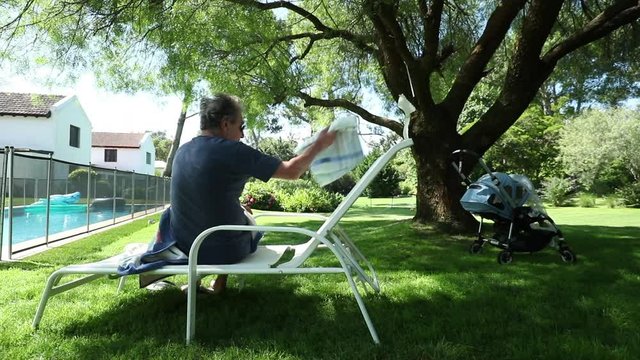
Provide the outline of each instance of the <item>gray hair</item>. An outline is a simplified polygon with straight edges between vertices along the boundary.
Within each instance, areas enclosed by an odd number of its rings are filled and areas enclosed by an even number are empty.
[[[213,98],[209,98],[205,97],[201,99],[200,106],[200,130],[219,128],[223,118],[226,116],[230,116],[234,118],[242,112],[242,107],[238,98],[229,94],[219,93],[220,94],[215,94]]]

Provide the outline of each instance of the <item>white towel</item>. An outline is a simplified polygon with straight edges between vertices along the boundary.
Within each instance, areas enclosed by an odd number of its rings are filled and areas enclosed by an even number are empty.
[[[364,157],[360,140],[357,133],[358,119],[352,115],[344,115],[337,119],[330,125],[329,130],[337,132],[336,138],[333,144],[319,153],[310,165],[310,169],[312,176],[320,186],[326,185],[338,179],[358,165]],[[312,137],[307,139],[296,148],[296,154],[300,154],[317,139],[318,133]]]

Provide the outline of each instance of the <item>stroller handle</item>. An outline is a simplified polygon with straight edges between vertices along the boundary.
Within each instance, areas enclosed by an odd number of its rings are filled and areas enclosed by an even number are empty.
[[[452,165],[461,177],[465,185],[469,185],[473,182],[462,171],[462,155],[469,155],[473,157],[481,166],[491,178],[493,180],[499,182],[498,178],[494,175],[492,170],[488,167],[480,155],[470,150],[464,149],[459,149],[454,151],[450,155],[452,159]],[[459,162],[456,165],[456,160]]]

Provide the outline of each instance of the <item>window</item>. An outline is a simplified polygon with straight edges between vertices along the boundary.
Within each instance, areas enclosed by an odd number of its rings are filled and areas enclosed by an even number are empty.
[[[150,152],[146,152],[146,164],[151,164],[151,154]]]
[[[105,149],[104,154],[104,161],[107,162],[117,162],[117,149]]]
[[[76,126],[72,125],[70,125],[69,141],[69,145],[72,147],[79,148],[80,146],[80,128]]]

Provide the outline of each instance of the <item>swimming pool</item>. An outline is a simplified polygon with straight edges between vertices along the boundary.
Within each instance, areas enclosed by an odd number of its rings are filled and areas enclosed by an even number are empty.
[[[13,233],[12,240],[13,245],[44,237],[46,228],[46,206],[25,206],[14,208],[13,214],[12,233]],[[87,204],[72,205],[50,205],[49,232],[49,236],[76,229],[79,229],[78,234],[87,228]],[[90,208],[89,215],[89,224],[91,225],[114,219],[114,213],[112,209],[96,211]],[[2,237],[5,244],[9,237],[8,212],[6,208],[3,226],[4,227]],[[115,212],[115,219],[126,215],[131,216],[132,210],[130,206],[123,209],[117,209]]]

